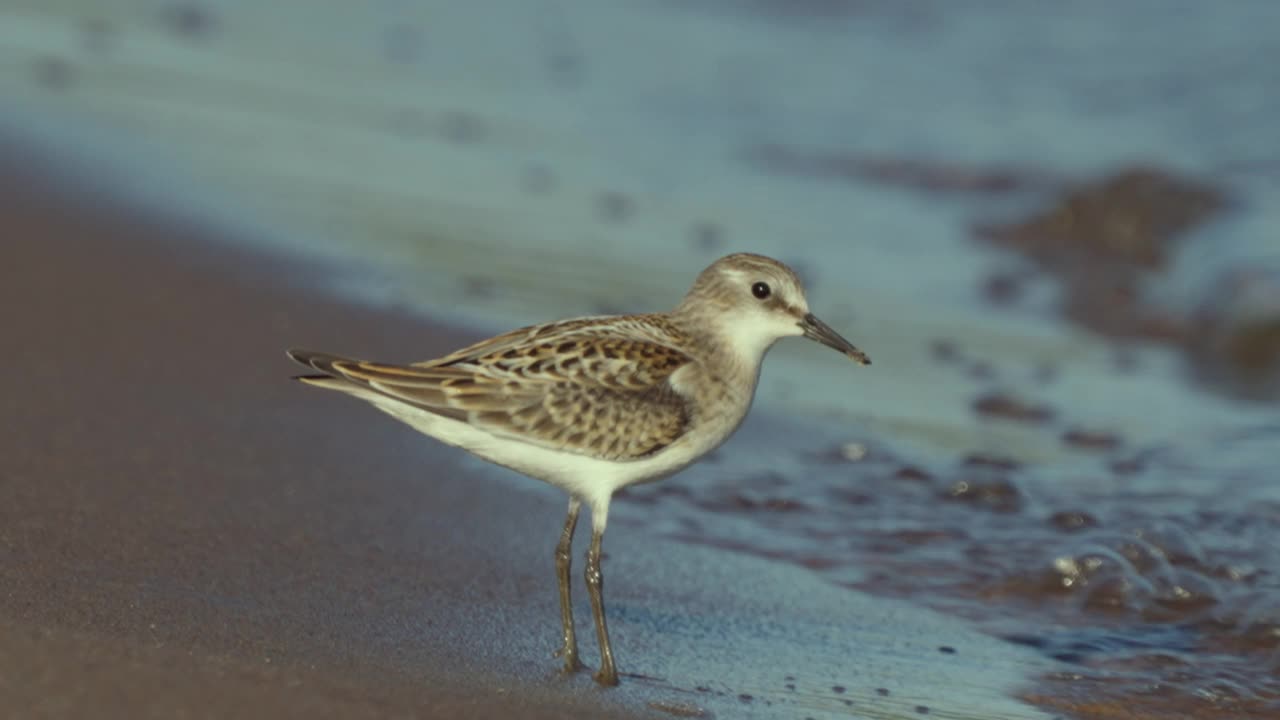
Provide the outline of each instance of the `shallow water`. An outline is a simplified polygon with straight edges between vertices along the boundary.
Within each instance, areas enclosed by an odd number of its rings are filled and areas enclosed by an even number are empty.
[[[717,1],[307,4],[247,3],[116,4],[11,2],[0,11],[0,121],[57,147],[84,171],[109,166],[145,197],[254,228],[253,236],[353,267],[343,292],[493,329],[568,315],[670,306],[702,265],[730,250],[751,249],[792,261],[810,285],[813,308],[876,360],[869,370],[801,342],[779,345],[766,365],[756,419],[713,460],[669,482],[628,492],[617,516],[678,538],[791,561],[838,583],[948,609],[1071,665],[1044,695],[1071,698],[1074,687],[1235,716],[1280,712],[1280,561],[1273,539],[1280,524],[1280,410],[1276,410],[1280,314],[1280,53],[1274,41],[1280,6],[1265,0],[1218,6],[1186,2],[1087,3],[1057,8],[1008,1],[975,8],[939,2]],[[1134,175],[1197,188],[1184,195],[1107,180]]]

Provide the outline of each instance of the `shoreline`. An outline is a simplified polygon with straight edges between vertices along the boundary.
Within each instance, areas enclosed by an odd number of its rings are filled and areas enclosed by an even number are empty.
[[[692,712],[708,716],[914,717],[922,706],[955,717],[1046,717],[1012,696],[1048,665],[1039,655],[979,634],[966,624],[900,603],[836,588],[798,567],[660,539],[629,523],[614,528],[606,544],[610,611],[623,686],[602,693],[585,673],[562,679],[552,655],[558,623],[552,557],[563,501],[559,492],[532,481],[511,482],[355,403],[297,386],[284,346],[314,344],[391,357],[444,352],[468,338],[407,313],[352,305],[306,289],[307,264],[223,244],[213,230],[68,191],[55,178],[32,174],[0,178],[13,262],[4,280],[3,324],[20,345],[2,391],[9,400],[0,499],[8,560],[0,566],[0,646],[0,677],[15,678],[18,691],[0,704],[11,714],[69,717],[87,712],[159,717],[185,713],[273,717],[512,717],[660,717]],[[584,630],[584,662],[594,663],[595,649]],[[575,587],[579,618],[586,618],[585,594]]]

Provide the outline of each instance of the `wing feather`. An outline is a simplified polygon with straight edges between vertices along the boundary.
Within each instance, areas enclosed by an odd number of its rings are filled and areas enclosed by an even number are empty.
[[[641,327],[619,327],[616,322],[607,325],[588,319],[522,329],[486,340],[439,359],[408,366],[353,360],[320,353],[289,351],[293,359],[329,375],[373,389],[379,393],[439,414],[462,419],[488,432],[538,445],[610,460],[633,460],[652,454],[673,443],[687,431],[692,411],[690,400],[673,387],[670,377],[691,359],[673,346],[675,339],[669,328],[647,324],[640,317],[627,319]]]

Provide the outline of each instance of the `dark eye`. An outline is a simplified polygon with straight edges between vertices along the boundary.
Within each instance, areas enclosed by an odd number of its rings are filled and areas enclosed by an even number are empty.
[[[761,282],[757,282],[752,285],[752,294],[758,299],[762,300],[768,298],[771,294],[771,288],[767,283]]]

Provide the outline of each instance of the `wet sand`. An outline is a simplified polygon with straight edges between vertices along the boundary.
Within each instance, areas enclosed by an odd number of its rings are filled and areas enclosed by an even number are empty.
[[[29,172],[0,178],[6,261],[0,271],[0,325],[5,331],[8,366],[0,385],[6,405],[0,419],[0,714],[13,717],[420,717],[845,716],[910,717],[932,708],[955,717],[1039,717],[1011,697],[1024,674],[1045,670],[1043,660],[931,613],[829,586],[800,568],[656,539],[639,527],[611,528],[605,574],[623,687],[601,691],[586,673],[561,678],[551,654],[559,627],[551,557],[564,501],[558,492],[530,481],[509,481],[347,399],[292,384],[284,346],[317,346],[393,359],[443,352],[471,337],[403,313],[346,305],[306,289],[324,269],[219,244],[208,227],[117,205],[100,191],[70,191],[52,179]],[[577,608],[585,661],[595,663],[584,601]],[[29,168],[38,160],[8,148],[0,167]]]
[[[1242,2],[1236,13],[1002,9],[998,12],[859,3],[856,12],[791,12],[810,3],[568,3],[562,13],[506,2],[510,23],[470,4],[265,3],[198,0],[148,9],[81,0],[12,3],[0,12],[0,126],[82,171],[113,173],[112,189],[150,194],[154,208],[195,207],[203,219],[170,223],[11,177],[0,227],[0,309],[15,385],[0,413],[0,672],[0,713],[98,711],[233,714],[246,706],[348,716],[371,698],[402,698],[379,711],[450,716],[503,688],[567,714],[702,708],[720,717],[972,715],[991,718],[1008,692],[1070,717],[1276,717],[1279,713],[1274,471],[1280,389],[1275,183],[1270,76],[1245,60],[1271,47],[1268,2]],[[713,256],[741,248],[762,251],[797,265],[824,317],[874,354],[876,367],[856,372],[818,349],[784,342],[769,360],[754,415],[727,449],[666,483],[630,490],[616,506],[607,543],[610,605],[622,669],[636,673],[611,693],[554,675],[555,603],[547,552],[563,506],[559,493],[434,446],[359,404],[290,385],[280,348],[294,343],[395,359],[419,358],[480,332],[432,326],[409,314],[347,307],[319,287],[496,329],[568,314],[661,308]],[[1063,662],[1016,691],[1017,655],[905,604],[924,605]],[[267,243],[313,257],[370,256],[368,274],[261,255]],[[41,164],[0,152],[0,175]],[[585,604],[578,607],[585,653],[595,652]],[[1162,43],[1134,42],[1131,25],[1150,25]],[[687,72],[669,73],[651,57],[655,45]],[[67,324],[69,338],[45,338],[53,321]]]
[[[0,312],[10,362],[0,390],[6,400],[0,505],[0,713],[7,717],[145,716],[384,717],[413,715],[491,717],[631,716],[587,683],[556,681],[533,649],[547,637],[526,620],[556,617],[539,568],[552,554],[523,541],[547,529],[514,498],[458,475],[448,453],[291,383],[282,344],[332,339],[334,327],[353,345],[390,351],[407,332],[424,351],[443,350],[461,338],[409,318],[374,314],[272,287],[274,277],[299,271],[265,259],[232,254],[192,241],[195,228],[90,202],[78,208],[51,186],[12,176],[1,180],[6,258]],[[484,538],[497,515],[510,532]],[[508,627],[514,642],[497,647],[498,625]]]

